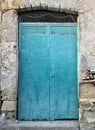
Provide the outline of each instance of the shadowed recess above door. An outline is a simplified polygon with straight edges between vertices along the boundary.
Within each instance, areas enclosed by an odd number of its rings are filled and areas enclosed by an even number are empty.
[[[55,23],[53,22],[58,23],[65,23],[69,22],[72,23],[76,23],[77,21],[77,14],[64,13],[62,12],[63,13],[58,12],[48,11],[43,11],[39,10],[41,11],[31,11],[23,12],[19,12],[19,22],[49,22],[53,23],[51,22]]]

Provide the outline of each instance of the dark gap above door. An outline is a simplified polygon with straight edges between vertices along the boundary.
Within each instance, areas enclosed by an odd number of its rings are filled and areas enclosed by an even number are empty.
[[[23,12],[19,12],[19,22],[43,22],[58,23],[69,23],[67,22],[72,23],[76,23],[77,21],[77,16],[79,15],[75,14],[65,13],[61,12],[63,13],[58,12],[48,11],[43,11],[39,10],[41,11],[31,11]]]

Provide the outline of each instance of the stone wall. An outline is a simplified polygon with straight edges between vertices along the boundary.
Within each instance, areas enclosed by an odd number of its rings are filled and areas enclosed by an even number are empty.
[[[1,10],[0,12],[0,90],[1,88]],[[1,107],[1,96],[0,97],[0,109]],[[0,93],[1,94],[1,91]]]
[[[95,125],[92,124],[95,124],[95,81],[94,83],[95,77],[95,60],[94,62],[95,54],[94,56],[95,50],[95,38],[94,34],[95,24],[95,18],[94,14],[95,8],[94,10],[95,2],[95,1],[83,1],[83,8],[81,12],[80,14],[79,12],[79,102],[80,120],[80,126],[82,130],[93,130],[95,129]]]
[[[95,130],[95,125],[94,127],[95,121],[95,0],[43,0],[6,0],[2,0],[1,5],[1,9],[2,13],[0,11],[0,17],[2,15],[2,20],[0,24],[2,24],[2,31],[0,31],[0,36],[2,32],[2,39],[0,43],[1,50],[2,54],[1,57],[2,61],[1,72],[1,87],[2,95],[1,93],[2,106],[1,108],[2,112],[6,112],[7,117],[8,119],[12,118],[12,119],[16,117],[16,113],[17,91],[17,68],[18,62],[17,57],[18,35],[17,37],[18,31],[18,23],[17,25],[18,20],[18,16],[17,11],[20,10],[26,10],[24,11],[31,10],[43,9],[64,12],[62,11],[74,13],[78,12],[78,73],[79,93],[79,118],[81,130]]]
[[[16,97],[17,89],[16,85],[17,83],[17,70],[16,72],[17,68],[17,52],[16,47],[17,49],[17,28],[18,30],[17,24],[18,26],[17,19],[17,15],[15,10],[11,11],[11,10],[6,12],[2,12],[2,48],[1,46],[2,50],[2,59],[1,76],[2,80],[1,81],[2,101],[2,106],[1,108],[2,112],[6,112],[6,114],[7,118],[11,118],[15,117],[16,108],[16,104],[17,96]]]

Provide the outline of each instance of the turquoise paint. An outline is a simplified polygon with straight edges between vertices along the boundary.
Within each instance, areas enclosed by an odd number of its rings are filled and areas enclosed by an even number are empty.
[[[20,23],[19,26],[19,73],[18,94],[18,119],[21,120],[46,120],[67,119],[77,119],[78,117],[78,104],[77,83],[77,28],[76,24],[72,23],[59,24],[35,23]]]

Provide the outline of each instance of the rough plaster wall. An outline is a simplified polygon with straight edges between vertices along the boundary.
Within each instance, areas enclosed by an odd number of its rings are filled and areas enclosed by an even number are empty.
[[[8,118],[12,118],[15,110],[16,110],[16,92],[17,88],[16,81],[16,70],[17,62],[16,58],[17,54],[16,52],[17,42],[17,15],[15,9],[19,9],[28,8],[25,10],[40,9],[47,9],[57,11],[72,11],[74,14],[77,10],[79,14],[78,23],[78,55],[79,59],[78,59],[79,87],[79,103],[80,109],[79,107],[80,116],[80,120],[81,124],[84,122],[93,123],[95,122],[95,89],[93,81],[95,79],[95,75],[91,73],[95,70],[95,0],[28,0],[30,1],[24,0],[4,0],[6,1],[2,1],[1,8],[3,10],[2,17],[2,30],[3,28],[2,35],[2,80],[1,84],[2,96],[3,105],[2,103],[2,111],[8,111],[8,115],[7,116]],[[83,128],[84,130],[83,125],[81,125],[81,130]]]

